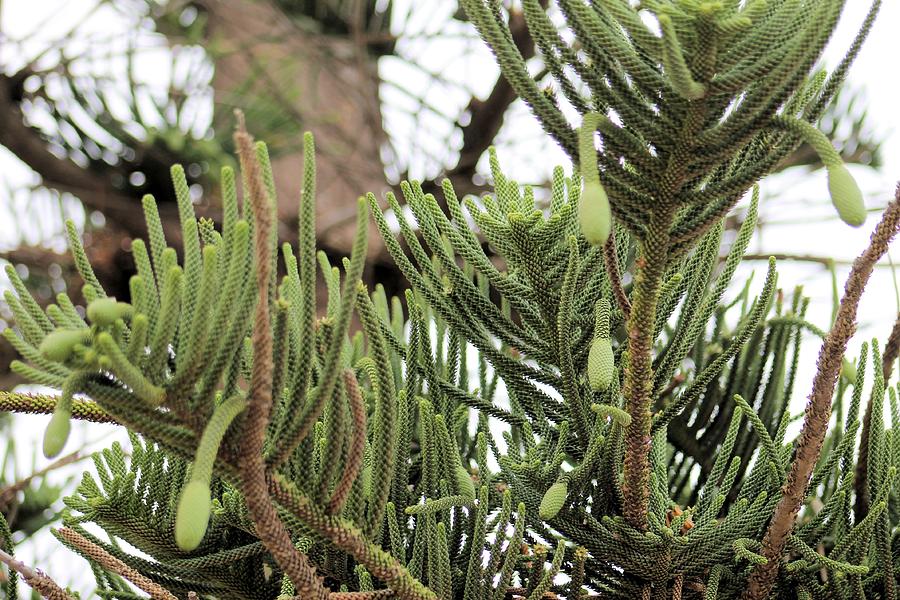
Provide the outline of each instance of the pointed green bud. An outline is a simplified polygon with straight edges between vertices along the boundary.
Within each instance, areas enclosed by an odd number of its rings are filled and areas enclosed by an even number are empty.
[[[68,410],[58,409],[53,414],[44,434],[43,443],[43,452],[46,458],[53,458],[60,454],[66,442],[70,432],[70,422],[71,414]]]
[[[707,91],[705,85],[694,80],[680,44],[672,18],[664,13],[657,17],[662,33],[663,51],[662,59],[663,67],[675,92],[687,100],[697,100],[704,97]]]
[[[476,495],[475,486],[470,474],[462,465],[458,465],[455,471],[456,478],[456,482],[459,493],[469,499],[475,499]]]
[[[592,389],[595,391],[605,391],[609,386],[612,381],[615,370],[614,357],[610,337],[598,337],[593,340],[589,351],[587,369],[588,379]]]
[[[609,237],[611,230],[612,216],[608,198],[604,188],[599,182],[587,181],[585,185],[579,204],[579,222],[582,234],[589,243],[598,246],[604,245]]]
[[[559,512],[565,503],[568,492],[567,482],[563,480],[555,483],[546,491],[541,501],[539,508],[539,516],[545,521],[554,518]]]
[[[51,332],[42,341],[39,348],[40,353],[46,358],[58,362],[64,362],[70,357],[76,345],[80,344],[88,340],[90,336],[90,330],[86,328],[78,329],[62,329]]]
[[[828,167],[828,184],[832,202],[842,220],[849,225],[856,227],[862,226],[866,219],[866,211],[862,194],[855,180],[843,163]]]
[[[127,303],[117,301],[113,298],[99,298],[89,303],[86,311],[88,319],[94,324],[101,326],[111,326],[118,318],[126,319],[130,317],[133,311],[133,307]]]
[[[211,496],[208,482],[192,479],[184,488],[178,506],[175,525],[175,542],[182,551],[191,551],[197,548],[205,535],[210,517],[211,507]]]

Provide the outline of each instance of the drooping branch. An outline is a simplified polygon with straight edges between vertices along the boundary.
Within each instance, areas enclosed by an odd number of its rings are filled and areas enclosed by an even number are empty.
[[[900,228],[900,186],[898,186],[895,197],[888,205],[871,238],[870,244],[855,261],[847,280],[835,321],[821,347],[817,363],[817,370],[806,408],[803,425],[796,447],[792,466],[782,490],[782,495],[767,529],[763,542],[762,553],[768,562],[755,566],[742,600],[762,600],[768,597],[777,576],[782,554],[805,496],[810,477],[817,462],[827,430],[831,412],[831,402],[848,342],[855,330],[858,304],[876,263],[887,251],[890,243]]]
[[[101,547],[71,528],[63,527],[55,532],[62,540],[80,553],[100,565],[105,569],[122,577],[149,594],[152,600],[177,600],[176,596],[158,584],[154,582],[109,553]]]

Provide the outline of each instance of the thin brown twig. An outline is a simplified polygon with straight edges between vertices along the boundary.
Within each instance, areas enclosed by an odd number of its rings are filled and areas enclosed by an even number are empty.
[[[35,479],[43,476],[52,471],[86,458],[80,455],[80,451],[77,450],[58,459],[49,465],[11,484],[0,489],[0,508],[6,507],[15,499],[15,495],[27,487]]]
[[[24,581],[43,597],[52,600],[75,600],[66,591],[48,576],[38,570],[33,569],[4,551],[0,549],[0,561],[21,575]]]
[[[785,261],[804,262],[817,264],[829,269],[832,265],[843,266],[851,266],[854,262],[847,260],[837,260],[826,256],[784,253],[770,253],[768,254],[745,254],[741,259],[745,261],[768,261],[772,256],[779,262]],[[891,266],[886,265],[877,265],[877,267],[889,268]]]
[[[768,597],[777,576],[784,548],[805,495],[810,476],[818,459],[827,430],[831,412],[831,402],[847,344],[855,330],[858,304],[875,264],[887,251],[890,243],[900,228],[900,185],[894,199],[888,205],[871,238],[870,244],[855,261],[847,280],[844,292],[833,326],[823,342],[817,363],[817,370],[805,412],[803,427],[799,436],[790,472],[781,492],[781,496],[763,540],[762,554],[768,561],[753,568],[742,600],[763,600]]]
[[[130,582],[140,589],[149,594],[153,600],[177,600],[177,597],[163,587],[154,582],[79,533],[71,528],[64,527],[55,531],[63,541],[107,570],[117,574]]]
[[[618,261],[614,228],[604,246],[604,261],[607,274],[611,284],[616,301],[626,320],[628,319],[631,311],[631,304],[624,290],[620,274],[618,268]]]
[[[898,315],[884,348],[882,355],[882,370],[885,381],[889,380],[892,373],[894,365],[900,355],[900,312]]]
[[[269,289],[271,270],[270,234],[273,226],[273,211],[254,150],[254,143],[245,126],[242,113],[237,112],[238,126],[234,136],[254,218],[254,251],[258,292],[252,336],[253,360],[247,412],[244,421],[243,440],[238,458],[242,481],[242,489],[257,535],[293,583],[300,596],[312,600],[328,600],[328,591],[307,557],[296,549],[284,524],[280,519],[268,493],[263,448],[272,405],[273,344],[269,310]]]
[[[337,516],[328,515],[297,489],[295,484],[276,474],[267,474],[270,493],[281,506],[312,530],[331,541],[337,548],[350,555],[367,568],[372,575],[387,584],[395,593],[397,597],[403,600],[437,600],[437,596],[411,575],[408,569],[390,554],[369,540],[359,528]]]
[[[344,371],[344,380],[350,404],[353,427],[351,445],[348,455],[347,465],[343,472],[327,507],[328,514],[338,514],[349,496],[362,464],[364,456],[366,436],[366,413],[365,406],[355,375],[352,370],[348,369]]]

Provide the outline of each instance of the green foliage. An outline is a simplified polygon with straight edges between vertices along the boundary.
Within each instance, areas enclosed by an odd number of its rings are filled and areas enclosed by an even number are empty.
[[[307,134],[297,250],[285,245],[271,284],[254,290],[278,244],[265,227],[276,202],[267,151],[261,143],[242,156],[244,203],[238,201],[234,172],[223,169],[223,225],[197,224],[181,169],[172,169],[184,237],[181,251],[168,247],[153,198],[143,199],[150,240],[133,242],[136,269],[128,304],[106,297],[70,224],[70,243],[85,284],[86,323],[66,296],[42,310],[17,278],[8,300],[18,327],[4,334],[24,358],[14,368],[33,381],[61,388],[44,448],[54,455],[65,441],[56,429],[70,418],[109,418],[130,429],[131,456],[117,444],[95,456],[95,470],[66,501],[65,525],[178,597],[235,598],[318,597],[355,591],[365,598],[441,599],[568,598],[741,598],[764,567],[774,567],[775,579],[761,598],[893,598],[900,507],[894,485],[900,462],[898,390],[886,380],[878,343],[863,346],[852,378],[834,370],[822,450],[815,450],[801,509],[780,548],[766,537],[789,490],[809,426],[790,437],[802,333],[825,334],[805,317],[809,301],[799,287],[785,295],[772,260],[759,287],[731,285],[755,229],[760,194],[755,187],[738,233],[723,255],[724,217],[744,194],[803,138],[820,153],[832,176],[845,172],[833,149],[809,130],[843,79],[858,43],[829,79],[809,72],[833,28],[843,2],[643,2],[660,23],[661,38],[645,27],[641,13],[623,0],[557,3],[578,45],[568,45],[537,0],[523,1],[524,16],[551,72],[584,119],[578,136],[525,70],[497,4],[466,0],[470,16],[491,44],[513,85],[578,164],[578,175],[555,169],[548,202],[506,177],[492,151],[493,194],[460,199],[447,181],[436,196],[407,181],[382,206],[372,193],[359,202],[354,250],[341,269],[315,250],[315,169],[312,137]],[[362,284],[369,213],[411,289],[396,298]],[[252,488],[241,454],[261,414],[266,489]],[[133,598],[126,581],[93,553],[78,549],[91,563],[101,595]],[[844,220],[858,225],[860,208],[844,181],[832,195]],[[854,471],[865,467],[869,508],[857,511]],[[48,411],[46,404],[17,397],[13,408]],[[260,406],[260,379],[273,390],[271,406]],[[591,97],[578,96],[570,72],[584,80]],[[317,269],[325,283],[326,302],[317,307]],[[90,535],[84,524],[99,524],[110,540]],[[862,389],[872,372],[874,383],[867,410]],[[275,518],[260,517],[259,503],[272,503]],[[896,339],[884,352],[896,358]],[[862,435],[866,460],[855,447]]]

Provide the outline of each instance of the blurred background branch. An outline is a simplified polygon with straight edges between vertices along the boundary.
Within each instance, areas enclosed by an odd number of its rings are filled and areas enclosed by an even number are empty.
[[[174,163],[183,163],[191,181],[198,215],[216,218],[219,213],[218,172],[231,161],[232,109],[242,108],[254,135],[270,145],[279,199],[280,235],[287,242],[295,242],[297,204],[301,182],[301,132],[310,129],[317,136],[319,177],[318,245],[335,258],[349,253],[357,197],[366,191],[385,192],[406,178],[419,179],[426,191],[435,191],[446,176],[461,193],[480,193],[487,179],[484,156],[489,145],[526,144],[534,152],[516,152],[516,167],[528,184],[545,184],[551,166],[563,160],[521,105],[454,2],[420,2],[388,0],[170,0],[101,0],[55,11],[32,31],[14,32],[0,23],[0,144],[32,173],[29,181],[17,181],[0,173],[0,258],[13,263],[43,299],[67,289],[77,302],[80,283],[66,254],[61,234],[64,216],[84,227],[87,251],[109,293],[124,297],[133,268],[129,240],[146,235],[139,199],[147,193],[157,198],[167,236],[177,245],[180,233],[167,169]],[[880,142],[869,127],[857,92],[844,91],[822,120],[821,128],[837,142],[846,161],[878,166]],[[517,46],[539,79],[545,72],[519,12],[511,11],[511,28]],[[391,292],[399,280],[373,228],[370,272]],[[8,371],[11,348],[0,344],[0,387],[8,389],[17,382]],[[802,146],[782,167],[818,167],[814,152]]]

